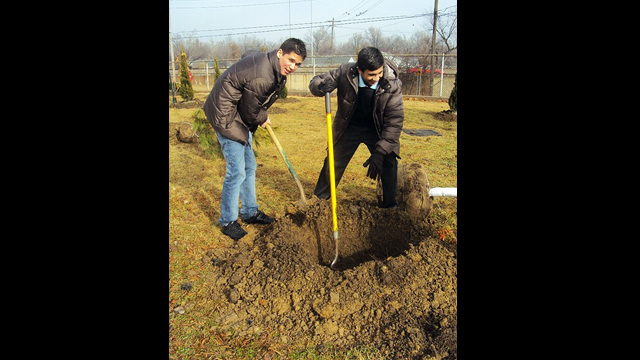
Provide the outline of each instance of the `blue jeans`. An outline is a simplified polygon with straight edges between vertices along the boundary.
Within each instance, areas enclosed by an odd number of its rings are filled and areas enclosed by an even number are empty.
[[[240,211],[241,218],[244,220],[252,216],[257,212],[258,208],[255,189],[255,173],[257,166],[254,152],[252,148],[252,135],[249,131],[249,137],[247,146],[227,138],[216,132],[219,143],[226,162],[226,172],[221,197],[221,216],[219,220],[219,225],[224,226],[233,221],[237,221],[239,208],[238,199],[242,204]]]

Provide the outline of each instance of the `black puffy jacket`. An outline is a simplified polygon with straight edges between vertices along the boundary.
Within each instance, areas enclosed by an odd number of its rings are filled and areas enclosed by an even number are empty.
[[[383,76],[379,81],[379,85],[374,96],[373,119],[380,139],[376,145],[376,150],[384,154],[395,153],[399,158],[400,150],[399,139],[402,131],[404,116],[403,100],[401,88],[402,83],[398,76],[399,72],[393,63],[385,61]],[[355,63],[345,63],[339,67],[326,73],[315,76],[310,82],[309,87],[310,92],[316,96],[325,96],[317,87],[329,76],[337,83],[338,110],[333,121],[333,131],[334,143],[338,141],[344,133],[357,105],[358,95],[358,71]]]
[[[204,105],[204,111],[207,118],[215,130],[228,138],[247,145],[249,132],[254,133],[259,125],[263,124],[267,118],[267,110],[277,99],[286,82],[286,77],[280,74],[279,62],[276,50],[268,53],[262,52],[246,53],[241,60],[229,67],[217,80]]]

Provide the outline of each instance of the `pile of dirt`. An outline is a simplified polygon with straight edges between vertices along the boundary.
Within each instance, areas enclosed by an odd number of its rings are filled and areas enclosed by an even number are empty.
[[[232,247],[211,249],[201,260],[211,264],[211,298],[222,300],[218,331],[229,335],[249,338],[267,332],[275,334],[282,343],[290,343],[295,339],[311,338],[322,347],[342,349],[372,345],[387,357],[401,359],[457,359],[457,251],[455,246],[445,246],[424,220],[417,220],[404,211],[381,209],[373,204],[357,203],[338,203],[339,258],[336,271],[328,266],[335,256],[330,202],[313,197],[306,206],[291,205],[284,216],[278,217],[274,223],[263,227],[261,233],[253,239],[243,238]]]
[[[397,195],[396,199],[400,210],[406,211],[409,216],[416,221],[420,221],[426,219],[431,210],[431,201],[428,190],[431,187],[428,181],[426,169],[421,164],[415,163],[403,163],[398,165],[397,174]],[[379,207],[383,205],[383,189],[381,179],[378,178],[376,192]]]
[[[184,109],[189,109],[202,108],[204,105],[204,101],[196,98],[194,100],[178,102],[174,104],[173,103],[169,103],[169,108]]]
[[[446,121],[456,121],[457,123],[457,111],[448,110],[444,110],[440,112],[435,114],[434,116],[437,120]]]

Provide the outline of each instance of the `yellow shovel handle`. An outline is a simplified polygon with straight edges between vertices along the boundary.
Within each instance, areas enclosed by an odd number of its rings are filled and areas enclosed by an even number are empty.
[[[328,91],[325,95],[325,104],[326,110],[327,128],[328,152],[330,175],[331,197],[333,224],[334,237],[338,238],[337,237],[337,233],[338,227],[336,210],[337,204],[336,197],[335,174],[334,156],[333,147],[332,121],[330,105],[330,94]]]

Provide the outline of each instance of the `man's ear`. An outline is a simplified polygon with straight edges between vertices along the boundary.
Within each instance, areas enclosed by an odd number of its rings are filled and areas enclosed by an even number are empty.
[[[283,50],[282,49],[278,49],[277,53],[277,57],[280,58],[281,58],[283,54]]]
[[[361,69],[358,68],[360,67],[356,67],[360,75],[361,74],[362,76],[363,72]]]

